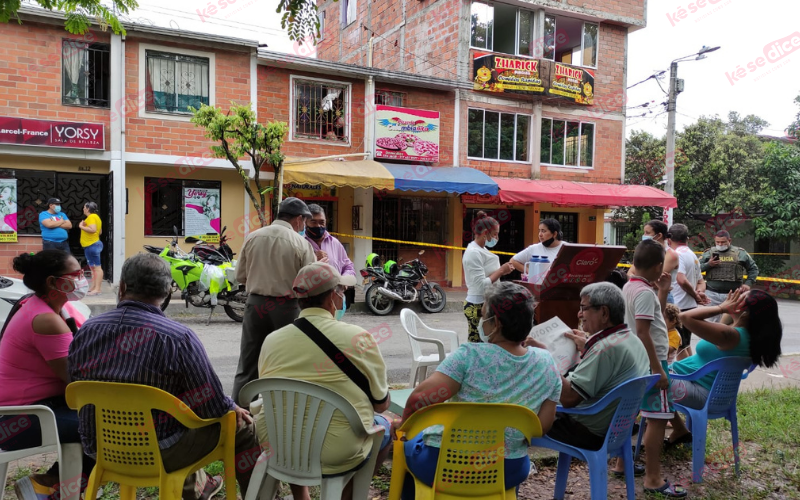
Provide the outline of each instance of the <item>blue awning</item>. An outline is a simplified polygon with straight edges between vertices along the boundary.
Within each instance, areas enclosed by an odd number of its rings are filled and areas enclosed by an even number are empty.
[[[476,169],[464,167],[430,167],[423,165],[414,165],[381,163],[385,168],[395,177],[395,190],[418,191],[447,192],[461,194],[465,193],[487,195],[498,195],[498,185],[491,177]]]

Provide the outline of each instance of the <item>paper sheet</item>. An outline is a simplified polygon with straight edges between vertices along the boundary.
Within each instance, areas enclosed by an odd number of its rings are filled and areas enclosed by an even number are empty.
[[[541,324],[534,326],[531,330],[529,336],[545,345],[555,360],[558,367],[562,375],[566,373],[569,369],[577,364],[580,360],[576,345],[572,340],[564,335],[566,332],[570,332],[573,330],[568,326],[558,317],[554,317]]]

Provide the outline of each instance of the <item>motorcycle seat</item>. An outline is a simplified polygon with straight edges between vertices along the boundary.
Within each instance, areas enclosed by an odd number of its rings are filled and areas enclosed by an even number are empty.
[[[157,247],[149,245],[144,245],[144,249],[148,252],[150,253],[159,254],[163,251],[164,247]]]

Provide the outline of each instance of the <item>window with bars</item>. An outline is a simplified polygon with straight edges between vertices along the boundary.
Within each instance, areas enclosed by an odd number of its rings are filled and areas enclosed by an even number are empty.
[[[161,112],[179,114],[190,114],[189,107],[199,108],[203,104],[210,105],[210,91],[209,58],[190,56],[180,54],[146,50],[146,82],[148,97],[146,107],[147,112]]]
[[[619,224],[615,226],[615,240],[614,244],[620,246],[626,246],[624,241],[626,236],[630,231],[630,224]]]
[[[476,158],[527,162],[529,157],[528,150],[528,140],[530,133],[530,116],[495,112],[477,109],[469,109],[468,146],[468,157]]]
[[[64,39],[62,45],[62,104],[69,105],[79,105],[109,108],[110,79],[110,45],[102,43],[87,43],[81,40],[69,39]]]
[[[424,243],[439,244],[446,244],[447,231],[446,216],[448,207],[446,198],[405,198],[383,197],[374,199],[373,210],[373,237]],[[376,241],[373,246],[373,250],[386,259],[397,260],[399,244]]]
[[[541,163],[550,165],[584,167],[593,167],[595,125],[591,123],[577,122],[543,118],[542,122],[541,145]]]
[[[560,223],[562,230],[561,241],[568,242],[574,243],[578,242],[578,213],[573,213],[541,212],[539,221],[546,219],[555,219]]]
[[[375,104],[402,107],[406,98],[406,93],[384,90],[377,90],[375,96]]]
[[[348,100],[349,84],[336,84],[299,80],[294,80],[294,108],[292,117],[293,139],[313,139],[336,142],[349,142],[348,122],[349,114],[349,104]]]
[[[782,239],[759,239],[755,241],[755,253],[765,253],[790,254],[790,244],[788,240]],[[786,260],[790,259],[790,255],[778,255],[782,260]]]

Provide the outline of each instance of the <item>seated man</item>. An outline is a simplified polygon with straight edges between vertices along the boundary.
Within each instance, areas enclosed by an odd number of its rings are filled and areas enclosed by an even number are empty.
[[[341,276],[337,270],[327,263],[316,262],[301,268],[293,284],[293,289],[299,299],[300,315],[295,322],[271,333],[264,342],[258,364],[260,378],[278,377],[296,379],[314,383],[338,393],[350,402],[358,412],[366,429],[378,425],[383,426],[385,431],[380,453],[377,458],[375,473],[388,454],[390,447],[390,423],[384,416],[374,414],[388,410],[389,404],[388,385],[386,367],[378,346],[371,334],[360,327],[339,321],[346,310],[344,294],[347,286],[355,285],[355,276]],[[323,446],[321,459],[323,474],[333,476],[342,475],[361,466],[367,458],[371,448],[371,443],[356,439],[347,420],[338,410],[334,415]],[[314,334],[309,325],[336,346],[369,381],[369,394],[365,393],[300,327]],[[269,442],[263,410],[255,415],[257,433],[261,443]],[[291,485],[294,499],[309,499],[307,488]],[[343,499],[351,498],[352,492],[352,480],[344,490]]]
[[[648,355],[641,341],[624,324],[625,304],[622,292],[612,283],[602,282],[586,286],[580,293],[581,298],[579,316],[585,329],[593,334],[587,339],[584,332],[577,330],[568,335],[581,351],[581,361],[567,377],[562,377],[561,405],[566,408],[590,406],[624,382],[650,374],[650,365]],[[616,408],[613,404],[595,415],[571,415],[558,413],[548,436],[564,443],[590,450],[599,450],[602,446]]]
[[[237,414],[236,452],[237,456],[236,473],[243,497],[248,485],[253,466],[239,466],[238,461],[241,453],[258,456],[258,446],[251,417],[248,412],[238,407],[223,392],[222,386],[198,337],[191,329],[165,317],[159,306],[171,289],[172,278],[168,264],[155,254],[138,254],[125,261],[121,273],[117,308],[88,320],[75,335],[69,351],[68,364],[72,381],[101,381],[149,385],[173,394],[180,399],[201,418],[218,418],[232,410]],[[219,440],[220,430],[218,425],[189,430],[165,413],[156,412],[154,422],[165,469],[169,472],[182,468],[198,460],[215,448]],[[182,498],[186,500],[209,499],[221,490],[222,476],[210,477],[201,469],[186,478]],[[85,452],[92,457],[96,457],[96,443],[93,407],[80,410],[79,428]]]

